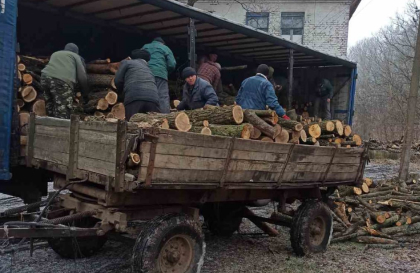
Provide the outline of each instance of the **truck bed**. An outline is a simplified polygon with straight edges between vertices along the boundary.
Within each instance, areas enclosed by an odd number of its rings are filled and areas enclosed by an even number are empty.
[[[88,179],[90,182],[104,186],[105,191],[124,192],[132,192],[141,188],[196,188],[221,187],[249,189],[286,188],[296,188],[334,185],[357,184],[363,175],[365,160],[365,148],[342,148],[273,143],[216,136],[212,136],[161,129],[139,129],[135,125],[121,121],[117,123],[101,122],[84,122],[75,117],[70,120],[66,120],[47,117],[36,117],[32,114],[29,124],[28,143],[25,156],[27,166],[42,168],[65,175],[67,179]],[[141,155],[141,163],[136,168],[128,169],[125,165],[129,152],[134,150]]]

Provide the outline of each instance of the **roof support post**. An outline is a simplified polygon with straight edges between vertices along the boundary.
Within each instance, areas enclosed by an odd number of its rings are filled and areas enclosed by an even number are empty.
[[[196,43],[196,38],[197,34],[195,26],[195,20],[190,18],[190,20],[188,30],[188,37],[189,53],[190,67],[194,68],[195,70],[196,66],[196,47],[195,49]]]
[[[287,110],[292,110],[293,91],[293,78],[294,62],[294,58],[293,53],[294,55],[294,50],[292,49],[290,49],[289,60],[288,79],[289,84],[288,95],[288,99]]]

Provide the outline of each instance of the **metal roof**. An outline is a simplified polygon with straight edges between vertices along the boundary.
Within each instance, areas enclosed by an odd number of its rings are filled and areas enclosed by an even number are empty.
[[[242,24],[227,20],[221,17],[199,9],[171,0],[20,0],[19,3],[35,8],[42,8],[54,12],[58,12],[68,16],[102,25],[115,27],[127,31],[134,31],[146,35],[159,35],[170,41],[185,45],[188,35],[187,27],[190,18],[194,19],[197,31],[196,45],[198,49],[216,51],[220,54],[252,63],[265,63],[275,66],[288,66],[290,49],[294,50],[294,67],[342,65],[351,68],[355,68],[356,64],[347,60],[329,55],[289,41]]]

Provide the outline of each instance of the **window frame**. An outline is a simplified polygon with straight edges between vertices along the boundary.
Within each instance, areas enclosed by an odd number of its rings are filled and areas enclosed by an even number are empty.
[[[293,36],[297,35],[302,36],[304,35],[305,19],[305,12],[281,12],[280,25],[280,32],[282,36],[290,35],[290,30],[301,30],[301,34],[297,34],[294,32],[293,31]],[[287,28],[283,27],[283,18],[301,18],[302,20],[302,28]],[[285,29],[289,30],[289,32],[288,34],[284,34],[283,31]]]
[[[270,12],[246,12],[246,25],[265,32],[269,32],[270,24]],[[249,21],[254,19],[256,18],[267,18],[267,28],[256,28],[250,25],[249,26]]]

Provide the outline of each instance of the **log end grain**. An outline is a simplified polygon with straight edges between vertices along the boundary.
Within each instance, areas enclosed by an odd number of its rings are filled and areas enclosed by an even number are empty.
[[[96,108],[98,110],[107,110],[109,106],[108,101],[104,98],[102,98],[98,100]]]
[[[201,131],[201,134],[206,135],[212,135],[212,133],[211,129],[207,127],[203,127]]]
[[[175,118],[175,126],[179,131],[188,132],[191,128],[192,126],[189,119],[188,115],[184,112],[179,112]]]
[[[369,193],[369,188],[367,184],[365,183],[362,184],[362,189],[363,193]]]
[[[31,86],[24,86],[21,92],[22,99],[26,102],[32,102],[36,99],[37,95],[37,91]]]
[[[339,134],[337,135],[342,136],[344,132],[344,130],[342,122],[338,120],[333,120],[332,122],[334,123],[335,127],[334,133]]]
[[[117,103],[112,107],[111,112],[114,117],[120,120],[124,120],[125,118],[125,108],[123,103]]]
[[[267,142],[273,142],[273,139],[269,137],[265,136],[264,136],[260,138],[260,141]]]
[[[105,97],[105,99],[108,103],[110,105],[115,105],[117,103],[118,99],[118,95],[117,93],[113,91],[109,91]]]
[[[361,189],[357,187],[353,187],[353,191],[355,195],[361,195],[362,193],[362,189]]]
[[[234,107],[233,105],[232,112],[234,121],[238,124],[241,124],[244,120],[244,114],[241,106],[237,105],[235,105]]]
[[[276,137],[275,140],[276,143],[288,143],[290,138],[289,135],[288,131],[286,130],[282,130],[279,136]]]
[[[250,139],[253,132],[254,128],[251,124],[245,124],[243,127],[243,129],[241,133],[241,138],[246,139]]]
[[[32,106],[32,112],[39,116],[46,116],[46,108],[45,101],[43,100],[38,100],[34,102]]]
[[[345,137],[347,137],[351,135],[352,131],[352,129],[350,125],[344,125],[343,132]]]
[[[261,132],[258,128],[254,127],[253,128],[250,138],[252,139],[256,139],[260,138],[262,133]]]

